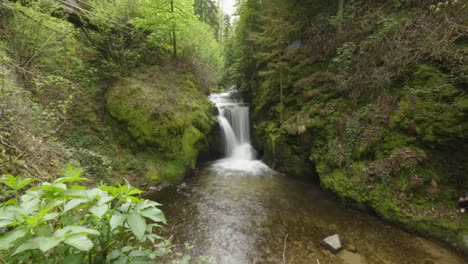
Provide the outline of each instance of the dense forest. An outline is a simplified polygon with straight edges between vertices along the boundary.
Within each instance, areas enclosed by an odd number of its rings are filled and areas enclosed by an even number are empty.
[[[446,243],[466,256],[468,249],[468,217],[458,212],[457,198],[468,189],[468,6],[464,1],[384,0],[236,0],[236,13],[231,17],[223,12],[220,1],[208,0],[0,0],[0,188],[0,263],[152,263],[157,260],[166,263],[192,263],[191,257],[172,249],[171,241],[158,235],[166,222],[159,203],[142,198],[143,190],[160,189],[194,175],[202,163],[222,157],[217,110],[208,97],[210,93],[236,88],[250,105],[252,140],[259,158],[276,171],[314,183],[337,196],[346,205],[378,216],[384,220]],[[199,263],[208,262],[200,256]]]

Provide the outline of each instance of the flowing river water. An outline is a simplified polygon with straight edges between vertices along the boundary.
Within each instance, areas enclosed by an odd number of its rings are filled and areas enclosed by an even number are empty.
[[[250,144],[248,106],[232,92],[211,95],[210,99],[217,105],[219,112],[218,120],[224,136],[226,158],[206,164],[200,169],[194,177],[179,185],[166,188],[152,197],[162,204],[169,223],[164,232],[164,236],[173,236],[173,242],[178,250],[184,250],[182,245],[186,242],[194,247],[186,253],[195,256],[205,256],[211,263],[228,264],[269,263],[302,263],[306,264],[341,263],[357,264],[362,263],[466,263],[466,259],[441,244],[404,231],[386,223],[371,215],[348,208],[333,196],[312,183],[290,178],[274,171],[260,161],[255,159],[255,151]],[[324,237],[339,233],[345,248],[335,255],[324,249],[320,244]]]

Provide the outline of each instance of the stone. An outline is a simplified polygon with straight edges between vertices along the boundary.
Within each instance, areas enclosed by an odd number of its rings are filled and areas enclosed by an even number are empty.
[[[320,244],[327,249],[334,253],[336,253],[342,248],[342,244],[340,238],[338,234],[335,234],[324,239]]]
[[[357,252],[357,248],[352,244],[346,244],[345,247],[345,249],[353,253],[356,253]]]

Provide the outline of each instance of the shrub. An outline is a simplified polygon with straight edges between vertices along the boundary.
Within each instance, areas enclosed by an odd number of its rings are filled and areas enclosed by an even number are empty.
[[[152,231],[166,221],[163,212],[156,207],[161,204],[136,197],[142,192],[126,183],[117,187],[105,186],[90,189],[75,183],[87,180],[81,177],[83,171],[69,166],[63,172],[63,177],[57,179],[51,183],[45,182],[24,191],[22,190],[34,180],[7,175],[0,180],[8,189],[6,196],[11,199],[0,205],[0,230],[3,234],[0,238],[0,258],[10,263],[145,263],[168,252],[169,243]]]

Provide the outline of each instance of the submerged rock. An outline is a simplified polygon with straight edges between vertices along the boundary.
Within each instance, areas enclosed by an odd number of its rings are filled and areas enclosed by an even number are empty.
[[[336,253],[342,248],[342,244],[340,238],[338,234],[335,234],[324,239],[320,244],[327,249],[328,249],[334,253]]]

